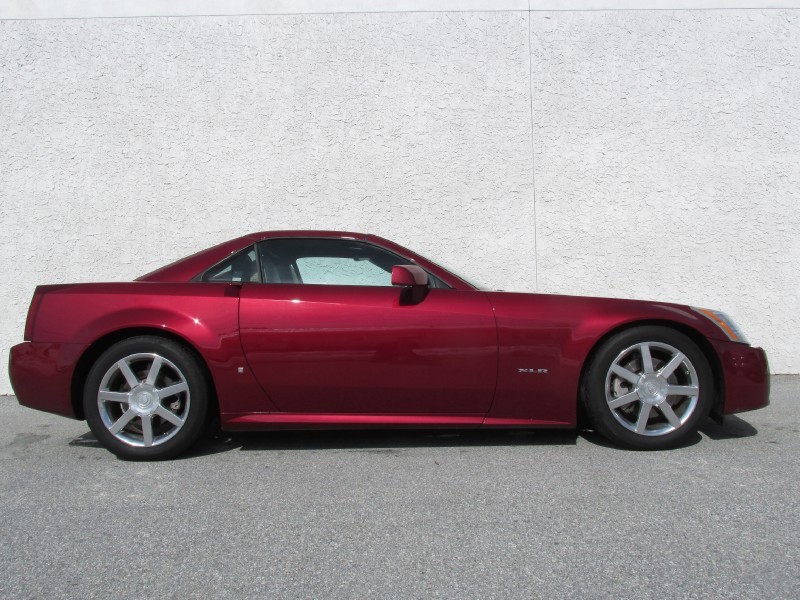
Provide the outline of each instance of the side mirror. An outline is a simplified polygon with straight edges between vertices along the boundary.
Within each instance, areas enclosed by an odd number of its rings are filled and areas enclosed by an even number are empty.
[[[428,287],[428,275],[421,267],[414,265],[395,265],[392,267],[391,280],[392,286],[415,287],[421,286]]]
[[[399,301],[399,306],[409,306],[418,304],[424,300],[428,293],[428,275],[423,269],[415,265],[396,265],[392,267],[392,273],[391,282],[393,286],[401,286]]]

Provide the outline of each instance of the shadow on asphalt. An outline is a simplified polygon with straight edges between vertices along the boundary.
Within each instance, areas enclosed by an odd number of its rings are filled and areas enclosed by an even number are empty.
[[[423,430],[336,430],[332,431],[280,431],[221,433],[214,438],[203,440],[186,454],[186,458],[233,450],[252,451],[319,450],[386,451],[401,448],[479,447],[498,446],[559,445],[575,445],[579,434],[573,430]]]
[[[262,452],[294,450],[341,450],[382,452],[400,448],[488,447],[497,446],[575,446],[579,436],[593,444],[615,450],[628,451],[608,441],[599,434],[591,430],[497,430],[353,430],[307,431],[219,432],[204,438],[180,458],[192,458],[237,450]],[[727,416],[722,426],[709,419],[698,430],[713,440],[721,440],[754,436],[758,430],[737,416]],[[90,431],[68,442],[70,446],[90,448],[103,448]],[[682,448],[693,446],[703,439],[699,432],[678,446]]]
[[[671,450],[684,448],[694,446],[702,440],[702,436],[698,433],[691,434],[681,443],[665,450],[640,450],[627,448],[616,444],[608,440],[600,434],[592,430],[586,430],[581,432],[581,436],[592,444],[610,449],[628,452],[634,451],[651,452],[667,452]]]
[[[700,427],[700,431],[713,440],[723,440],[727,439],[751,437],[757,434],[758,430],[746,421],[735,415],[729,415],[724,417],[723,424],[721,425],[712,420],[708,420],[704,425]]]
[[[69,442],[69,446],[81,447],[94,448],[102,448],[102,445],[99,443],[91,432],[86,432],[86,433],[74,439]]]

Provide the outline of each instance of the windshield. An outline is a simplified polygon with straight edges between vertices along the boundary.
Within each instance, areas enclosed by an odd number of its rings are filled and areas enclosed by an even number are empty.
[[[476,282],[472,279],[464,276],[459,272],[452,268],[448,265],[439,261],[428,261],[433,263],[442,269],[473,287],[477,290],[484,291],[489,291],[488,288],[481,284]]]
[[[478,290],[485,291],[489,291],[487,287],[481,283],[476,282],[474,279],[466,277],[459,272],[453,269],[447,265],[443,265],[439,262],[439,266],[451,274],[455,276],[464,281],[473,287]]]

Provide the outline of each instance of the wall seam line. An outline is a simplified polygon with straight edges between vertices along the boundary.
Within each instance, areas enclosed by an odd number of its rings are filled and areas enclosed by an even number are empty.
[[[530,8],[530,0],[528,0],[529,9],[528,12],[528,44],[527,49],[529,68],[528,66],[529,86],[529,99],[531,134],[531,166],[533,213],[534,255],[534,291],[539,293],[538,270],[539,255],[538,252],[538,220],[536,196],[535,153],[533,101],[532,62],[532,37],[531,32],[532,24],[531,20],[532,16]]]

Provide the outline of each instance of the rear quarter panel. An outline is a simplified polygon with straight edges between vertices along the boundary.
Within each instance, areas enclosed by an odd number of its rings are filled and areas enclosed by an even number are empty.
[[[128,283],[84,284],[56,287],[43,294],[32,330],[32,343],[41,343],[90,345],[120,330],[148,330],[154,333],[165,332],[182,339],[199,353],[205,362],[213,379],[222,412],[270,411],[275,409],[269,399],[253,377],[242,353],[238,328],[239,286],[216,283],[160,283],[132,282]]]

